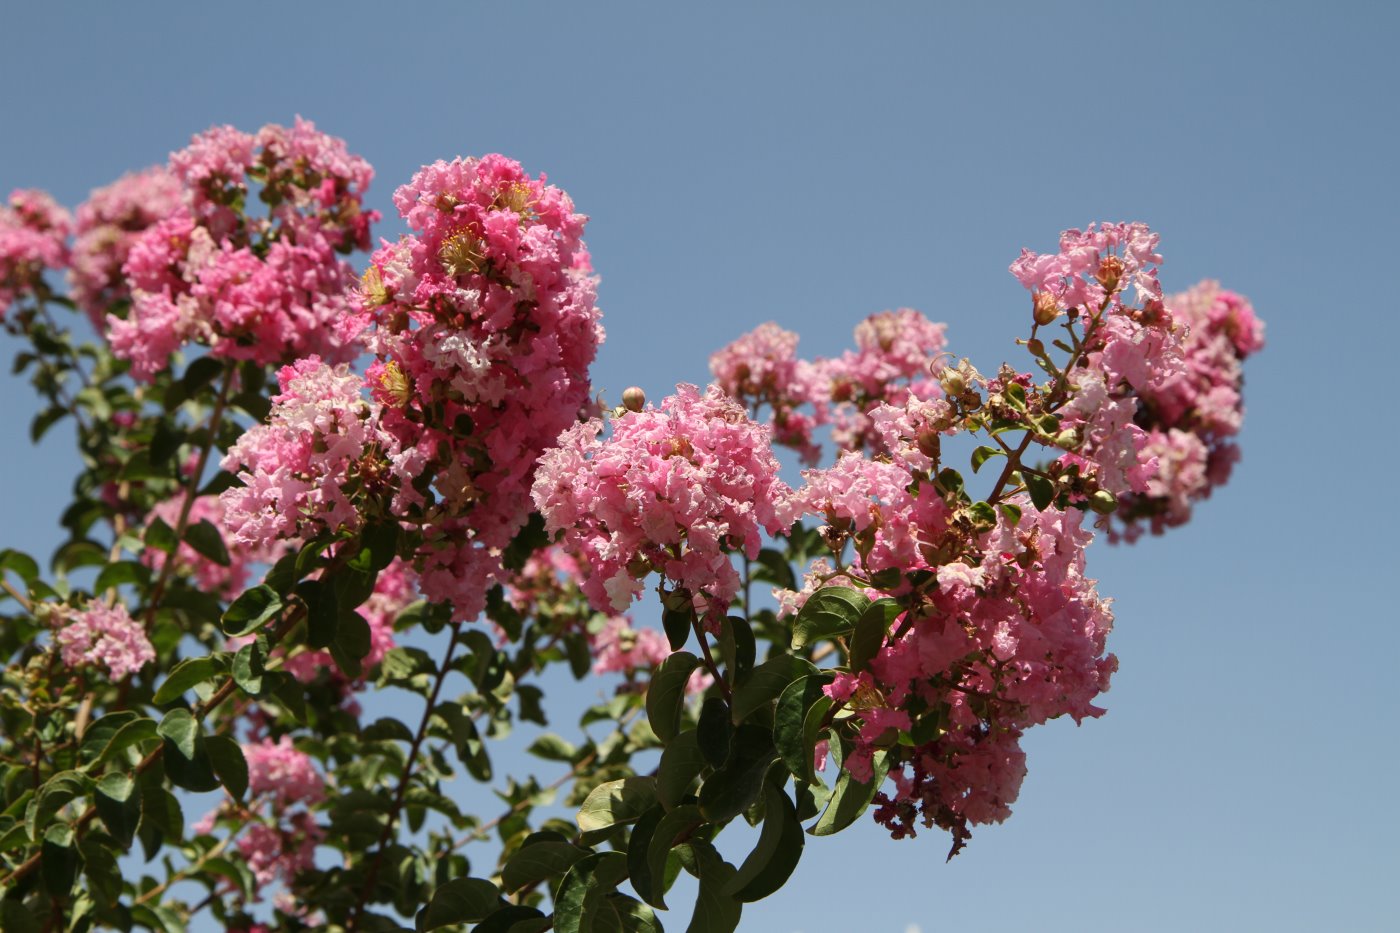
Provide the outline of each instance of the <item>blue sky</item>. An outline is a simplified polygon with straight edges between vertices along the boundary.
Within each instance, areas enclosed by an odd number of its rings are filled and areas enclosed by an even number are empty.
[[[704,381],[708,353],[765,319],[801,332],[807,354],[839,353],[861,316],[906,305],[948,322],[950,348],[989,371],[1014,352],[1029,301],[1005,268],[1022,246],[1049,250],[1061,229],[1098,220],[1145,220],[1163,233],[1163,284],[1173,291],[1210,276],[1250,296],[1269,326],[1267,350],[1249,362],[1243,464],[1189,526],[1129,549],[1096,545],[1089,566],[1118,613],[1111,647],[1122,660],[1103,720],[1034,729],[1027,741],[1030,773],[1011,821],[982,831],[951,865],[938,835],[894,844],[870,824],[811,844],[790,886],[746,911],[746,929],[763,931],[1046,930],[1383,930],[1397,925],[1396,681],[1400,616],[1388,588],[1399,574],[1389,512],[1398,449],[1389,420],[1395,339],[1395,236],[1399,8],[1386,4],[881,4],[856,13],[850,4],[309,4],[12,4],[1,10],[0,187],[42,186],[70,205],[125,171],[154,163],[211,123],[255,127],[303,114],[368,158],[379,172],[371,200],[388,214],[391,190],[431,159],[501,150],[566,188],[585,213],[609,335],[594,380],[613,397],[633,382],[658,399],[677,381]],[[48,550],[73,469],[63,430],[29,448],[27,387],[6,375],[0,412],[0,544]]]

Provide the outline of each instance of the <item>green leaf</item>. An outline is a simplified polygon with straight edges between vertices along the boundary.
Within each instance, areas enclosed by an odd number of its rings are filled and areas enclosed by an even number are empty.
[[[185,659],[176,664],[163,684],[155,692],[152,702],[157,705],[165,705],[177,699],[186,691],[217,676],[219,668],[212,657],[199,657]]]
[[[433,709],[433,716],[438,718],[447,726],[459,759],[475,779],[484,782],[491,781],[492,771],[489,756],[475,724],[458,703],[444,702]]]
[[[315,648],[324,648],[334,643],[340,624],[340,606],[336,587],[318,579],[304,581],[297,585],[296,592],[307,604],[307,628],[308,646]]]
[[[550,841],[546,840],[522,846],[507,861],[501,872],[502,887],[508,894],[529,887],[547,879],[565,874],[574,864],[589,854],[587,850],[566,842]]]
[[[1020,411],[1027,411],[1025,388],[1018,383],[1013,381],[1007,383],[1002,392],[1003,396],[1012,407]]]
[[[92,786],[91,780],[81,772],[69,770],[61,772],[48,779],[38,790],[28,806],[25,821],[29,839],[38,841],[40,830],[49,825],[55,815],[72,800],[85,796]]]
[[[647,892],[637,888],[637,893],[645,898],[649,904],[659,909],[667,909],[664,898],[666,888],[665,871],[669,855],[678,838],[682,836],[686,838],[705,822],[697,805],[682,805],[665,814],[657,824],[648,841],[646,858],[649,883]]]
[[[724,892],[735,872],[734,866],[722,859],[711,844],[702,840],[694,840],[679,849],[683,865],[700,880],[696,904],[687,933],[731,933],[738,927],[743,904]]]
[[[247,792],[249,781],[248,765],[239,743],[229,736],[223,735],[213,735],[206,738],[205,746],[214,771],[220,782],[234,799],[241,800]]]
[[[771,782],[764,782],[765,813],[762,831],[755,847],[726,886],[725,893],[743,902],[751,902],[764,898],[777,891],[788,880],[799,861],[805,844],[805,837],[794,806],[783,790]]]
[[[1051,504],[1055,495],[1055,484],[1045,477],[1026,472],[1022,474],[1023,481],[1037,510],[1044,510]]]
[[[709,765],[716,768],[720,767],[729,756],[730,739],[733,733],[733,727],[728,706],[721,697],[709,697],[703,703],[696,731],[697,742]]]
[[[140,718],[125,722],[119,727],[102,749],[94,765],[112,760],[126,749],[140,742],[158,737],[158,727],[156,722],[149,718]]]
[[[775,710],[773,730],[774,744],[790,774],[808,781],[813,780],[813,758],[815,745],[821,724],[832,705],[832,701],[821,689],[833,680],[831,673],[821,672],[791,683],[784,691]]]
[[[165,742],[163,759],[167,777],[176,785],[188,790],[199,792],[215,790],[220,786],[206,749],[201,727],[188,710],[179,707],[167,713],[156,730]]]
[[[648,685],[646,697],[646,710],[652,730],[663,743],[671,740],[678,732],[684,704],[685,689],[692,672],[699,664],[698,658],[689,652],[677,651],[665,659],[658,667]]]
[[[736,722],[742,722],[755,711],[776,699],[791,682],[816,672],[817,668],[806,659],[787,654],[780,654],[757,666],[747,681],[734,693],[733,717]]]
[[[477,878],[459,878],[439,886],[434,892],[428,904],[417,916],[417,930],[430,931],[446,926],[483,920],[503,903],[496,886],[489,881]]]
[[[175,551],[179,543],[172,529],[165,521],[158,517],[153,517],[146,529],[144,535],[144,541],[148,548],[156,550],[169,554]]]
[[[1013,526],[1019,524],[1022,513],[1021,509],[1018,505],[1008,502],[998,504],[998,508],[1001,512]]]
[[[228,567],[230,562],[229,554],[222,536],[217,527],[207,520],[201,520],[188,526],[184,533],[184,540],[198,553],[218,565]]]
[[[0,904],[0,928],[10,933],[41,933],[43,927],[21,900],[7,897]]]
[[[693,609],[689,607],[678,609],[665,607],[662,616],[663,628],[667,636],[671,651],[678,652],[685,645],[691,635]]]
[[[730,682],[736,686],[745,682],[752,671],[755,659],[756,647],[753,631],[747,620],[740,616],[732,615],[726,618],[723,624],[719,644],[721,657],[727,669]]]
[[[590,933],[594,928],[596,915],[607,894],[613,891],[619,883],[627,877],[627,858],[623,853],[608,851],[587,855],[571,867],[561,883],[555,905],[554,921],[556,933]]]
[[[876,600],[862,615],[850,639],[849,657],[851,670],[857,672],[864,670],[884,645],[892,622],[902,612],[902,608],[896,600],[887,597]]]
[[[676,736],[663,750],[656,777],[656,792],[658,800],[668,809],[676,808],[694,784],[705,764],[705,757],[700,751],[695,730],[689,730]]]
[[[816,641],[845,634],[851,631],[870,603],[869,598],[859,591],[849,587],[829,586],[818,590],[806,601],[795,620],[792,641],[792,649],[799,650]]]
[[[68,824],[56,824],[48,827],[44,834],[41,849],[40,877],[48,894],[55,898],[66,898],[72,889],[80,863],[78,852],[73,845],[73,830]]]
[[[1005,456],[1005,452],[1000,449],[989,446],[980,446],[975,448],[971,456],[971,466],[974,473],[978,472],[983,464],[989,459],[996,456]]]
[[[122,710],[104,715],[89,725],[83,734],[79,751],[79,759],[85,763],[85,767],[91,767],[121,727],[140,718],[139,714],[130,710]]]
[[[130,847],[140,820],[142,795],[136,791],[136,784],[129,776],[119,773],[111,773],[102,777],[97,785],[94,802],[98,816],[124,850]]]
[[[645,900],[650,903],[658,896],[655,891],[656,882],[660,881],[664,886],[664,878],[653,877],[648,856],[650,842],[667,812],[665,808],[659,804],[647,810],[634,826],[630,835],[626,853],[628,861],[628,876],[633,889]]]
[[[30,432],[31,441],[37,444],[52,426],[68,414],[67,409],[62,406],[53,406],[35,416],[31,423]]]
[[[259,642],[255,641],[240,648],[232,662],[232,674],[235,682],[240,689],[253,696],[258,696],[262,693],[264,682],[264,673],[263,652]]]
[[[877,750],[872,759],[872,777],[868,784],[859,783],[852,778],[849,771],[842,769],[826,809],[809,832],[818,836],[834,834],[847,827],[866,810],[889,770],[888,754],[883,750]],[[838,744],[833,740],[833,748]]]
[[[16,573],[27,585],[34,583],[39,577],[40,569],[36,561],[25,553],[11,549],[0,550],[0,572],[9,571]]]
[[[710,822],[721,825],[739,815],[757,799],[769,768],[777,756],[769,729],[751,724],[743,724],[735,731],[728,758],[723,765],[706,779],[700,790],[698,800],[702,815]]]
[[[550,922],[542,912],[532,907],[520,905],[508,905],[497,910],[480,923],[472,928],[472,933],[520,933],[533,929],[528,926],[528,921],[537,921],[546,925],[538,929],[547,929]]]
[[[655,779],[651,777],[631,777],[600,784],[589,793],[577,814],[576,821],[581,831],[590,832],[636,821],[656,800]]]
[[[132,561],[118,561],[105,566],[94,581],[93,593],[102,593],[110,589],[129,584],[143,588],[149,585],[151,576],[150,568],[138,562]]]
[[[279,612],[284,605],[277,591],[266,585],[260,585],[246,591],[237,598],[223,614],[221,622],[225,634],[233,636],[245,635],[260,627]]]
[[[571,763],[577,752],[577,747],[554,733],[545,733],[536,738],[526,750],[530,754],[545,760]]]
[[[605,895],[598,911],[598,917],[594,924],[594,929],[602,933],[663,933],[663,929],[651,908],[628,895],[618,892],[613,892]]]

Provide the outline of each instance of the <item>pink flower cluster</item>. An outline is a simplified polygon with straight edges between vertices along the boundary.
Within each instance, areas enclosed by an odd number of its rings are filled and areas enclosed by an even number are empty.
[[[88,665],[104,667],[113,680],[119,680],[136,672],[147,663],[155,659],[155,651],[140,622],[131,617],[124,605],[108,606],[103,601],[95,601],[79,613],[65,608],[55,612],[54,622],[58,627],[55,637],[64,664],[71,668]]]
[[[498,155],[429,164],[395,194],[395,202],[414,234],[375,252],[360,289],[361,314],[347,323],[352,330],[369,327],[364,339],[380,359],[368,371],[383,430],[419,452],[426,501],[413,516],[424,527],[425,541],[416,558],[423,594],[434,601],[451,601],[457,619],[475,618],[491,584],[504,578],[500,555],[527,519],[536,461],[589,402],[588,368],[603,337],[595,301],[596,285],[581,236],[586,221],[564,192],[526,174],[516,162]]]
[[[710,368],[716,384],[727,394],[746,405],[756,417],[763,405],[769,406],[774,442],[797,450],[805,463],[815,466],[821,451],[812,436],[813,429],[825,420],[827,409],[825,402],[826,386],[819,371],[812,364],[797,357],[798,335],[769,321],[710,356]],[[799,407],[810,404],[815,408],[813,414],[798,411]]]
[[[182,188],[178,179],[163,167],[153,167],[143,171],[126,175],[109,185],[93,191],[87,201],[78,207],[69,278],[72,298],[88,315],[99,332],[105,330],[105,318],[113,304],[131,299],[131,287],[122,270],[134,244],[144,231],[177,211],[182,204]]]
[[[1148,434],[1144,450],[1155,465],[1140,493],[1122,502],[1110,535],[1131,540],[1140,535],[1145,524],[1156,534],[1189,521],[1194,503],[1209,496],[1214,487],[1225,484],[1240,453],[1233,440],[1243,421],[1243,359],[1263,346],[1264,328],[1247,299],[1206,280],[1183,293],[1166,297],[1165,303],[1177,320],[1190,329],[1180,348],[1185,365],[1156,379],[1143,390],[1136,420]]]
[[[845,352],[841,357],[819,361],[815,364],[822,377],[832,407],[833,441],[841,450],[859,450],[872,445],[874,439],[867,413],[881,403],[902,406],[911,395],[921,399],[933,397],[939,391],[933,378],[943,368],[939,356],[946,344],[946,325],[933,322],[917,311],[906,308],[872,314],[855,327],[856,350]]]
[[[298,874],[313,867],[315,849],[325,834],[310,813],[298,812],[289,816],[277,826],[255,821],[247,826],[237,844],[237,849],[247,862],[259,885],[265,887],[278,881],[290,885]]]
[[[242,483],[221,493],[224,526],[238,546],[263,550],[279,540],[294,542],[324,533],[359,529],[362,519],[363,494],[393,502],[396,513],[421,498],[411,486],[424,461],[416,447],[401,451],[398,439],[380,426],[376,405],[362,399],[363,381],[344,366],[332,367],[312,356],[282,368],[278,374],[280,393],[274,396],[267,423],[250,428],[229,450],[221,463],[224,469],[237,474]]]
[[[729,556],[735,550],[756,558],[763,530],[773,535],[785,531],[796,516],[789,489],[778,477],[779,465],[771,453],[769,429],[750,420],[738,403],[713,386],[703,395],[692,385],[680,385],[659,407],[615,417],[610,438],[600,440],[603,424],[598,418],[574,427],[559,438],[559,446],[542,456],[532,495],[550,533],[563,531],[565,546],[577,554],[583,572],[582,589],[599,611],[622,611],[636,598],[648,573],[656,569],[703,617],[721,616],[739,588],[739,578]]]
[[[312,806],[325,798],[325,780],[316,769],[310,757],[293,746],[290,736],[284,735],[276,742],[266,739],[244,745],[242,750],[248,766],[250,794],[266,797],[278,812],[303,803]]]
[[[72,217],[46,193],[38,190],[18,189],[10,194],[7,204],[0,205],[0,321],[13,303],[41,287],[45,271],[65,268],[70,258],[66,240],[72,229]]]
[[[719,388],[749,406],[755,415],[767,404],[775,442],[796,449],[806,464],[815,465],[821,452],[813,439],[814,428],[832,422],[832,438],[839,450],[873,448],[878,440],[868,414],[881,403],[900,406],[911,398],[926,399],[939,393],[933,377],[942,369],[940,356],[945,345],[945,325],[933,322],[918,312],[908,308],[872,314],[855,327],[856,349],[836,358],[807,361],[796,357],[797,335],[768,322],[712,355],[710,367]]]
[[[254,136],[223,126],[197,136],[189,147],[171,156],[170,170],[183,186],[183,205],[149,227],[131,244],[124,269],[133,297],[127,317],[108,315],[108,336],[116,356],[130,360],[135,377],[148,380],[168,365],[170,354],[189,342],[204,344],[215,357],[272,364],[315,353],[333,361],[353,359],[357,349],[336,325],[349,311],[353,272],[336,254],[368,247],[368,225],[376,216],[360,206],[373,171],[365,161],[347,153],[343,142],[318,132],[311,123],[299,119],[291,129],[269,124]],[[269,208],[266,216],[249,215],[244,207],[253,188]]]
[[[1098,487],[1118,496],[1144,491],[1155,465],[1147,449],[1147,433],[1135,422],[1138,395],[1155,382],[1171,378],[1182,369],[1180,340],[1184,333],[1163,303],[1157,276],[1157,235],[1140,223],[1091,225],[1086,231],[1072,230],[1062,233],[1059,253],[1039,255],[1025,249],[1010,270],[1032,294],[1038,325],[1047,324],[1062,314],[1082,322],[1084,350],[1073,373],[1074,395],[1057,413],[1063,428],[1079,431],[1081,446],[1060,461],[1092,476]],[[1133,285],[1141,307],[1125,302],[1128,285]]]

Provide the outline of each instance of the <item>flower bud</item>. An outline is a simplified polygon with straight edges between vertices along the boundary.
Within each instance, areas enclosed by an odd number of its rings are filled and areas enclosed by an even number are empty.
[[[1033,319],[1037,325],[1046,326],[1053,322],[1062,313],[1058,302],[1054,296],[1047,292],[1038,291],[1033,293]]]
[[[628,411],[636,413],[642,411],[645,405],[646,397],[644,392],[639,386],[631,386],[623,391],[622,396],[623,405]]]
[[[1070,451],[1077,449],[1082,442],[1081,434],[1077,428],[1069,428],[1058,433],[1055,438],[1054,442],[1056,446],[1062,449]]]
[[[1107,515],[1112,513],[1117,509],[1118,503],[1116,498],[1110,491],[1100,489],[1090,497],[1089,506],[1095,512],[1102,515]]]
[[[1037,338],[1031,338],[1027,343],[1028,350],[1036,357],[1044,357],[1046,353],[1044,343]]]
[[[962,373],[956,368],[949,367],[944,369],[940,377],[940,384],[946,394],[950,397],[957,397],[962,395],[967,389],[966,381]]]
[[[940,455],[941,441],[939,433],[935,430],[925,429],[918,434],[916,441],[917,448],[923,455],[932,459],[938,459]]]
[[[1100,284],[1110,293],[1116,290],[1124,271],[1124,266],[1121,260],[1116,256],[1108,255],[1101,260],[1100,265],[1095,277]]]

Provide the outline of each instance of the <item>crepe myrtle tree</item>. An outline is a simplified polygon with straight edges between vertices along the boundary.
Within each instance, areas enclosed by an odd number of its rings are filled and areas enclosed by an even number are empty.
[[[0,915],[5,930],[302,930],[656,931],[674,906],[696,931],[734,930],[744,907],[794,879],[804,847],[871,817],[898,839],[941,830],[956,855],[978,825],[1006,820],[1026,772],[1022,733],[1054,717],[1094,718],[1117,662],[1105,649],[1113,614],[1084,569],[1094,528],[1125,542],[1184,522],[1238,459],[1243,358],[1262,347],[1263,328],[1245,299],[1210,282],[1164,296],[1157,235],[1137,222],[1066,231],[1053,252],[1023,252],[1010,269],[1029,292],[1013,361],[987,373],[945,351],[945,328],[910,309],[874,314],[855,326],[855,348],[834,359],[801,359],[795,334],[765,323],[713,355],[711,386],[682,385],[655,404],[631,387],[611,410],[593,398],[588,370],[603,337],[582,216],[565,193],[500,154],[428,164],[393,195],[409,233],[371,250],[370,165],[300,118],[292,127],[211,128],[161,166],[116,180],[70,213],[40,191],[16,190],[0,210],[0,314],[40,400],[33,440],[60,425],[75,434],[82,467],[59,519],[67,538],[45,565],[17,548],[1,552]],[[551,665],[610,684],[612,699],[584,710],[576,734],[542,733],[529,747],[544,773],[495,774],[491,747],[517,722],[549,723],[541,676]],[[781,478],[773,444],[788,446],[808,466],[795,489]],[[699,878],[695,905],[667,902],[679,871]],[[659,630],[628,617],[639,599],[659,602]],[[738,819],[761,830],[724,834]]]

